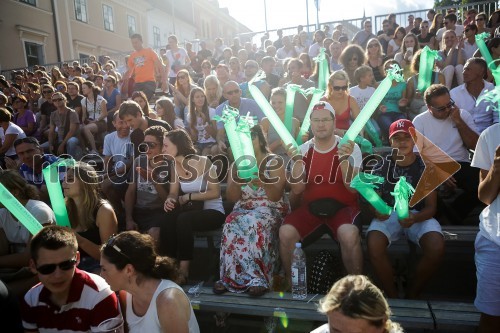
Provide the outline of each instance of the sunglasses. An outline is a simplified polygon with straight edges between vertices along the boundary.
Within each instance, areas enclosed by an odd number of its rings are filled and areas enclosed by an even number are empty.
[[[112,248],[121,255],[128,261],[130,262],[131,261],[130,257],[125,254],[116,244],[113,244],[115,239],[117,235],[112,235],[108,240],[106,243],[105,247],[107,248],[110,247]]]
[[[45,90],[47,91],[43,91],[43,95],[44,94],[52,93],[54,91]]]
[[[227,94],[230,95],[238,94],[240,91],[240,89],[234,89],[236,90],[227,91]]]
[[[454,107],[455,105],[455,103],[451,98],[450,101],[447,105],[440,107],[436,107],[432,106],[432,108],[434,111],[441,112],[445,111]]]
[[[57,99],[52,99],[52,102],[59,102],[65,100],[62,98],[55,98]]]
[[[378,44],[372,44],[367,46],[369,47],[367,48],[371,48],[378,47]]]
[[[334,86],[332,87],[334,91],[347,91],[348,87],[347,85],[343,86]]]
[[[58,266],[62,271],[67,271],[71,269],[76,265],[77,261],[75,258],[56,264],[48,264],[37,267],[36,269],[40,274],[45,275],[51,274],[55,271]]]
[[[180,75],[176,78],[181,79],[185,79],[188,77],[185,75]]]
[[[149,148],[153,149],[159,146],[159,144],[155,142],[151,142],[145,141],[142,143],[148,146],[148,148]]]

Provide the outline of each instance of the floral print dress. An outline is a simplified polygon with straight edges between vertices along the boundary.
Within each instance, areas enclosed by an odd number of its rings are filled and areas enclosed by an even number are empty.
[[[277,202],[270,201],[267,197],[265,190],[261,188],[254,189],[247,185],[242,190],[242,198],[236,203],[232,213],[226,218],[222,235],[220,257],[220,273],[221,281],[229,291],[239,293],[245,292],[251,287],[263,287],[271,289],[273,276],[279,260],[278,234],[279,228],[289,211],[289,204],[282,198]]]

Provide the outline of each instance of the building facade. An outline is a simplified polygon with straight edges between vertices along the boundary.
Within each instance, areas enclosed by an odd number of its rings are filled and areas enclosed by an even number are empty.
[[[5,49],[0,54],[0,67],[2,71],[33,66],[37,64],[50,64],[86,58],[90,55],[102,56],[107,55],[119,61],[132,50],[129,36],[134,33],[142,34],[145,45],[157,49],[165,47],[169,35],[176,34],[181,45],[188,41],[204,40],[211,41],[220,36],[229,38],[240,32],[250,31],[228,14],[227,9],[220,9],[217,0],[1,0],[0,5],[0,34]]]

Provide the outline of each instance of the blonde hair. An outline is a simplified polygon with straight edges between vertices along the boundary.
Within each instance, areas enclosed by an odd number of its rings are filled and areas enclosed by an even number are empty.
[[[68,214],[72,228],[80,226],[85,230],[95,227],[96,209],[106,201],[102,199],[99,194],[99,178],[94,168],[88,164],[83,162],[76,162],[74,167],[68,167],[67,173],[72,169],[74,173],[74,181],[80,183],[83,201],[82,206],[77,206],[74,200],[70,197],[66,197],[66,206],[68,210]]]
[[[340,70],[333,72],[330,76],[328,80],[326,96],[330,97],[333,91],[333,81],[335,80],[339,80],[346,81],[348,86],[349,84],[349,78],[347,73],[343,70]]]
[[[378,328],[384,327],[386,333],[392,330],[398,330],[402,332],[399,324],[393,322],[389,319],[391,312],[388,304],[381,291],[364,275],[349,275],[336,282],[325,297],[319,301],[319,312],[326,314],[332,311],[338,311],[344,315],[353,319],[364,319],[371,325]]]

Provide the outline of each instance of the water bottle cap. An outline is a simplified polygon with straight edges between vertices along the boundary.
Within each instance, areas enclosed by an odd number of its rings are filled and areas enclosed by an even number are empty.
[[[301,248],[302,246],[300,242],[297,242],[295,245],[296,248]]]

